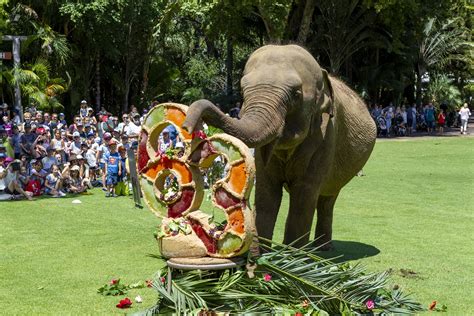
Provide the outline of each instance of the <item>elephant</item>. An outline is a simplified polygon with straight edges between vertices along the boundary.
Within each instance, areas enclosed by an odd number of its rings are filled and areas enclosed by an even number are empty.
[[[361,98],[343,82],[330,75],[322,68],[308,51],[298,45],[267,45],[258,49],[251,54],[245,66],[241,82],[243,105],[238,118],[229,117],[211,102],[204,99],[193,102],[188,109],[187,116],[182,126],[188,132],[198,131],[203,121],[243,141],[247,146],[255,148],[256,177],[255,196],[256,228],[259,236],[272,239],[284,187],[289,193],[289,206],[284,235],[284,243],[293,243],[299,246],[307,244],[316,208],[317,220],[315,233],[316,243],[323,250],[332,249],[332,233],[333,209],[340,190],[362,169],[372,152],[376,138],[376,126]]]

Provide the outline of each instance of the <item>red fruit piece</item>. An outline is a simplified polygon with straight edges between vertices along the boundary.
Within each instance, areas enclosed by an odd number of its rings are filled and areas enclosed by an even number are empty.
[[[200,159],[205,159],[208,157],[217,153],[213,146],[212,145],[208,140],[203,140],[197,147],[193,152],[190,157],[190,161],[194,163],[198,163],[202,160]]]
[[[185,188],[182,192],[180,199],[175,203],[169,206],[168,209],[168,216],[172,218],[175,218],[181,216],[183,212],[187,210],[190,206],[192,202],[194,194],[194,189],[190,188]]]
[[[215,199],[217,204],[225,209],[229,208],[229,207],[237,205],[240,201],[240,200],[233,196],[223,188],[221,187],[215,191]]]
[[[148,134],[144,131],[142,131],[140,137],[140,142],[138,146],[138,152],[137,156],[138,156],[137,162],[138,172],[141,172],[146,166],[150,158],[147,151],[146,146],[148,138]]]
[[[201,240],[204,244],[206,248],[209,253],[216,253],[217,251],[217,241],[208,235],[207,233],[198,222],[192,221],[191,224],[192,228],[196,234]]]

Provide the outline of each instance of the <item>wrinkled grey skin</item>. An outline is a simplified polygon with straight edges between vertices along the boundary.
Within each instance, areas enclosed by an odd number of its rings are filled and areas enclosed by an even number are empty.
[[[329,76],[306,50],[296,45],[280,46],[269,45],[256,50],[248,60],[241,80],[244,102],[239,119],[229,118],[208,100],[195,101],[190,107],[183,127],[189,132],[198,129],[202,120],[240,139],[250,147],[256,147],[256,189],[255,203],[257,231],[260,236],[271,239],[281,202],[283,186],[289,191],[290,203],[284,238],[284,243],[289,243],[306,234],[297,244],[307,244],[315,210],[317,209],[316,235],[319,244],[324,244],[324,249],[331,249],[333,211],[334,205],[341,188],[351,180],[364,165],[368,159],[375,143],[376,128],[362,100],[342,82]]]

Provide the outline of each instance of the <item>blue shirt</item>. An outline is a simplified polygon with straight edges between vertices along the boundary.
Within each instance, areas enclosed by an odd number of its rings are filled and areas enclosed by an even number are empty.
[[[107,173],[112,174],[116,174],[117,176],[119,169],[119,165],[121,158],[120,160],[120,155],[118,152],[112,153],[111,154],[110,152],[105,154],[105,161],[107,164]]]

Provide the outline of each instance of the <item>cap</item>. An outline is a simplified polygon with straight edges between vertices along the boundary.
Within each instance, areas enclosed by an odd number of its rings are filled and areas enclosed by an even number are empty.
[[[27,128],[31,128],[31,124],[29,123],[25,123],[24,126],[25,130]]]
[[[50,145],[47,149],[47,152],[52,152],[56,150],[51,146]]]
[[[73,137],[80,137],[80,133],[76,131],[73,133]]]
[[[117,127],[112,131],[119,133],[120,133],[120,129],[121,128]]]
[[[89,128],[92,126],[91,125],[88,123],[83,126],[86,128],[90,127]]]
[[[128,138],[128,135],[124,133],[124,134],[121,135],[121,138]]]
[[[113,137],[112,136],[109,132],[105,132],[103,136],[104,140],[109,140]]]
[[[5,153],[0,153],[0,159],[5,159],[7,157]]]
[[[86,100],[82,100],[81,103],[82,104],[87,104],[87,101]]]
[[[10,157],[6,157],[5,160],[5,164],[8,164],[14,161],[14,159]],[[19,162],[18,159],[17,162]]]
[[[184,148],[184,144],[181,142],[177,142],[175,146],[175,148]]]
[[[133,141],[131,144],[131,148],[133,149],[137,149],[138,147],[138,141]]]
[[[65,114],[63,113],[59,113],[59,116],[65,116]]]
[[[69,170],[74,171],[79,171],[80,169],[80,167],[76,165],[75,165]]]
[[[93,132],[89,132],[87,135],[88,139],[90,137],[94,137],[95,135],[95,133]]]
[[[76,160],[80,160],[84,159],[82,155],[80,154],[76,155],[76,159],[75,157]]]
[[[115,145],[118,143],[113,139],[112,138],[109,142],[109,145]]]
[[[81,142],[81,147],[88,147],[88,144],[84,142],[82,144]]]
[[[83,124],[80,120],[79,123],[78,121],[76,125],[79,126],[83,126]]]
[[[44,134],[45,132],[45,128],[41,127],[39,127],[36,129],[36,133],[39,134]]]

